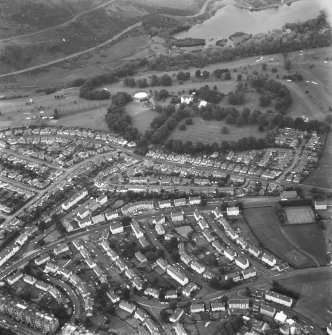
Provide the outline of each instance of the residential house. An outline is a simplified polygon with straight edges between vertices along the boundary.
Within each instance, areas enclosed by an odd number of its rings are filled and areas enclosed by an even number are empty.
[[[231,206],[233,207],[227,207],[226,212],[227,210],[227,215],[230,216],[238,216],[240,213],[239,207],[235,206]]]
[[[179,322],[180,319],[184,313],[184,310],[181,308],[177,308],[174,313],[175,314],[171,315],[169,319],[171,323]]]
[[[265,292],[265,298],[266,300],[274,302],[288,307],[291,307],[293,303],[293,299],[285,295],[280,294],[272,291],[267,291],[269,292]]]
[[[220,302],[216,302],[212,301],[210,304],[210,310],[213,312],[224,311],[226,310],[225,305],[224,303]]]
[[[166,300],[170,300],[177,299],[178,298],[177,291],[178,290],[170,290],[166,292],[165,294],[165,298]]]
[[[109,298],[113,304],[119,301],[120,301],[120,297],[112,291],[109,291],[106,293]]]
[[[233,261],[236,256],[237,256],[236,252],[232,249],[230,248],[228,248],[224,250],[224,254],[226,258],[227,258],[231,261]]]
[[[183,286],[187,284],[189,281],[187,277],[181,272],[174,267],[175,266],[168,265],[166,270],[168,275],[175,280],[180,284]]]
[[[173,223],[177,222],[182,221],[184,220],[184,216],[182,212],[180,211],[176,211],[178,212],[171,212],[171,218]]]
[[[162,224],[156,224],[155,227],[155,229],[158,235],[165,235],[166,232]]]
[[[247,298],[230,298],[228,301],[229,310],[230,309],[248,309],[249,307],[249,299]]]
[[[192,261],[190,265],[191,268],[198,273],[201,274],[205,271],[205,266],[204,266],[198,262],[196,261]]]
[[[196,304],[191,304],[190,309],[191,314],[203,312],[205,311],[205,304],[203,303],[194,303]]]
[[[174,204],[174,207],[186,206],[187,202],[185,198],[178,198],[180,199],[175,199],[173,200]]]
[[[193,282],[190,282],[183,288],[182,293],[183,295],[187,297],[191,297],[189,296],[196,290],[200,288]]]
[[[153,224],[157,225],[157,224],[161,225],[165,223],[165,216],[162,214],[158,215],[156,215],[153,219]]]
[[[156,299],[159,299],[160,292],[157,289],[149,287],[150,288],[145,289],[144,294],[152,297]]]
[[[243,257],[239,257],[235,258],[235,264],[242,269],[243,269],[243,270],[248,268],[249,267],[249,263],[248,259],[242,258]]]
[[[138,222],[136,220],[132,220],[131,225],[133,231],[137,239],[142,237],[144,236],[143,232],[140,227]]]
[[[242,276],[244,280],[247,279],[251,278],[256,276],[257,274],[256,270],[252,268],[248,268],[250,269],[246,269],[241,272],[242,274]]]
[[[197,205],[201,204],[201,197],[197,196],[199,197],[189,197],[189,205]]]
[[[141,251],[137,251],[135,254],[136,259],[141,263],[147,262],[147,258],[146,257]]]
[[[272,256],[269,255],[265,253],[262,256],[262,261],[272,267],[273,266],[276,264],[276,259]]]
[[[263,304],[260,306],[260,310],[259,310],[262,315],[265,315],[272,318],[275,316],[276,312],[276,308],[273,307],[267,304]]]
[[[119,308],[129,313],[133,313],[136,309],[136,306],[133,304],[127,302],[123,300],[119,303]]]
[[[122,223],[119,221],[114,221],[112,222],[111,222],[110,226],[110,230],[113,235],[116,234],[118,234],[123,233],[124,229]]]
[[[188,334],[180,323],[179,323],[173,327],[174,330],[176,335],[186,335]]]

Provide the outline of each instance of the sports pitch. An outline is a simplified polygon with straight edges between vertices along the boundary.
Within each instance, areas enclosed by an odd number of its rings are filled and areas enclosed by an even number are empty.
[[[300,207],[285,207],[284,210],[286,214],[287,218],[289,224],[304,224],[311,223],[315,222],[315,218],[314,213],[311,207],[309,206],[302,206]]]

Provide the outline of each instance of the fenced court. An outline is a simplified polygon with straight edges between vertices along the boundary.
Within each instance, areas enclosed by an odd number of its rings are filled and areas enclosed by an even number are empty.
[[[284,210],[286,214],[287,218],[289,224],[304,224],[311,223],[315,222],[315,218],[314,213],[311,207],[309,206],[301,206],[299,207],[284,207]]]

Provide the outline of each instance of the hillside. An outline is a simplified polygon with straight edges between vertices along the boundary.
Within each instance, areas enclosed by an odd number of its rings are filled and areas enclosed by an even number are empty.
[[[107,0],[23,0],[1,0],[0,5],[0,38],[3,39],[22,34],[34,32],[45,28],[52,27],[67,21],[79,13],[89,10],[94,7],[107,2]]]
[[[161,4],[151,0],[141,0],[137,2],[130,0],[72,0],[29,0],[23,3],[19,0],[14,0],[12,6],[8,0],[3,0],[0,10],[0,74],[14,71],[44,63],[91,48],[108,40],[128,27],[140,21],[149,20],[148,26],[144,26],[145,30],[140,33],[151,34],[155,25],[160,30],[177,27],[177,20],[160,16],[174,12],[176,3],[172,0],[168,6],[168,1]],[[205,0],[187,0],[180,7],[180,12],[184,15],[198,11]],[[6,26],[5,32],[1,30],[1,26]]]

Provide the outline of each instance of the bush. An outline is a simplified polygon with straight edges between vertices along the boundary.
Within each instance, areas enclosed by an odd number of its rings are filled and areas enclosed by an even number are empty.
[[[186,125],[184,124],[182,124],[179,129],[183,131],[186,130]]]

